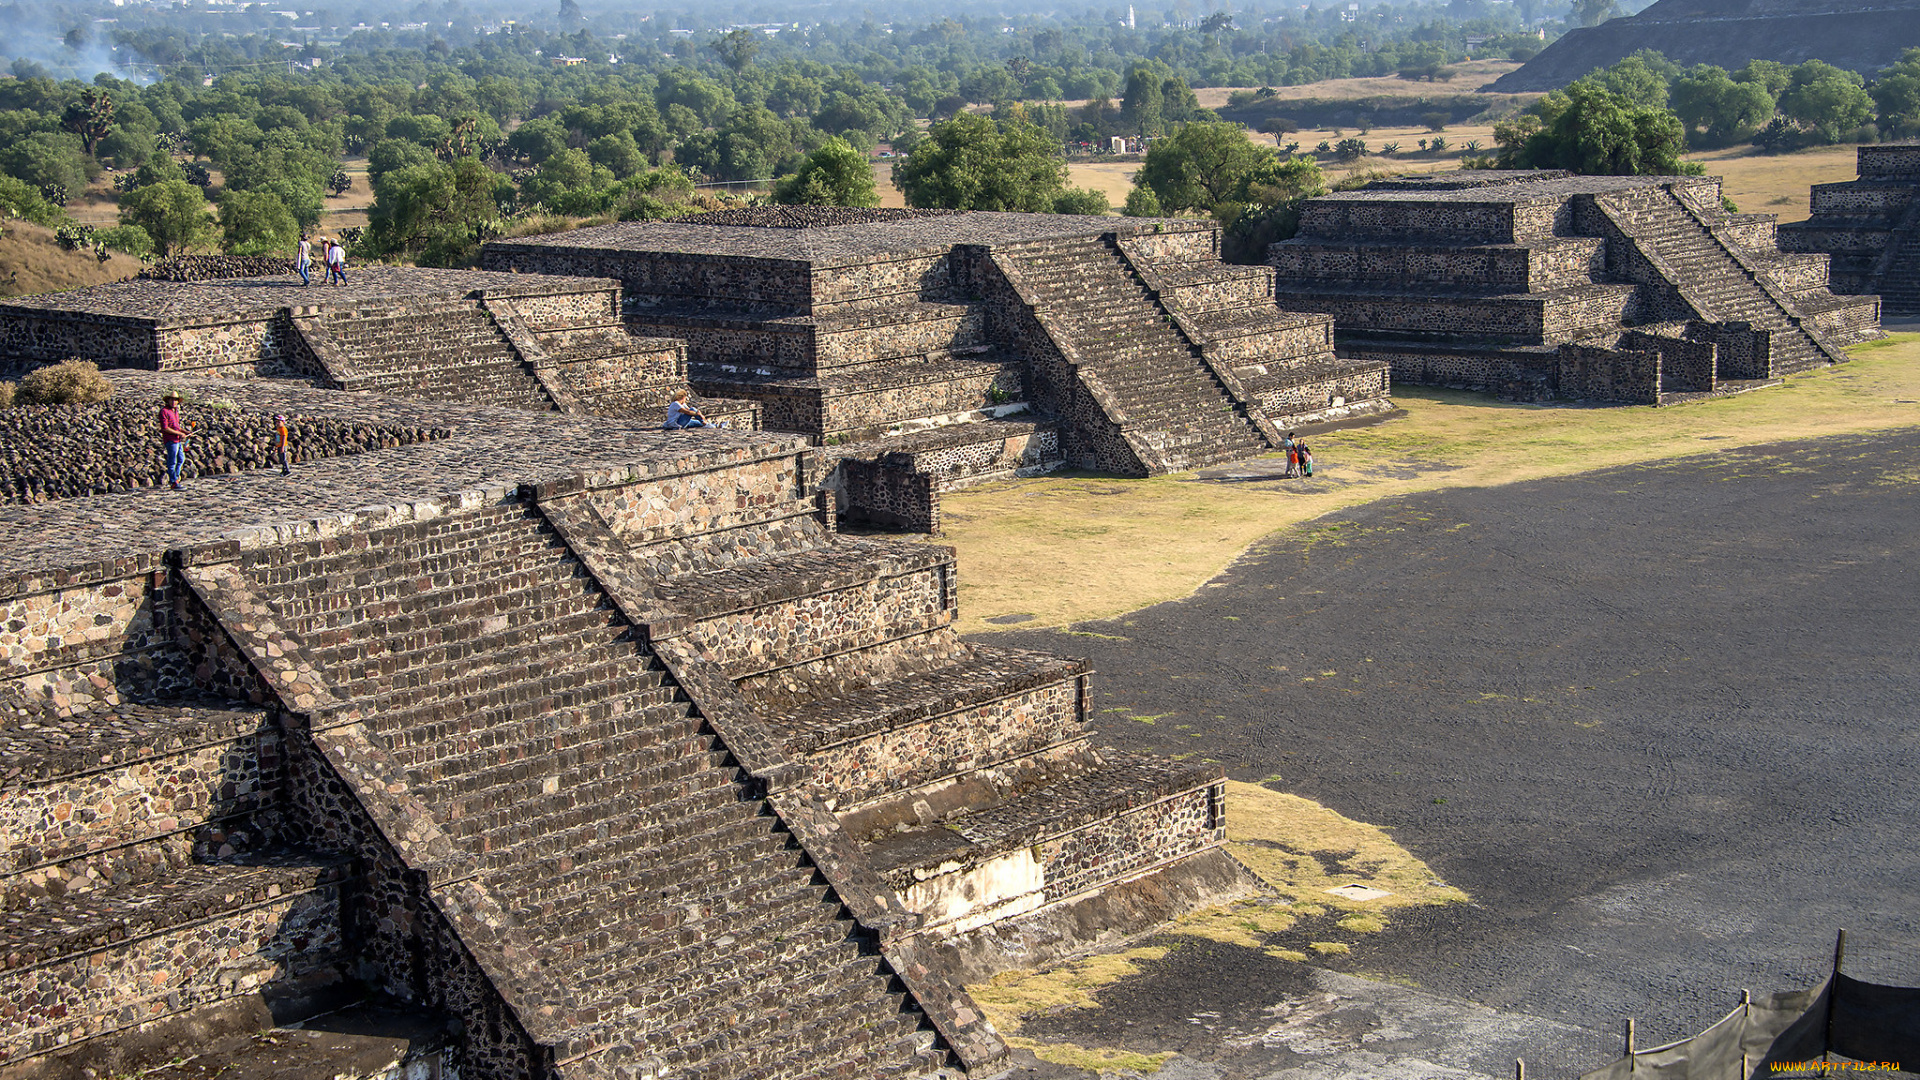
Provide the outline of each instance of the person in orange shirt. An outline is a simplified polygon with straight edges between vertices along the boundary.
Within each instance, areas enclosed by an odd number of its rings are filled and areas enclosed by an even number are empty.
[[[284,415],[276,414],[274,418],[275,428],[275,437],[274,448],[283,476],[290,475],[291,454],[289,430]]]

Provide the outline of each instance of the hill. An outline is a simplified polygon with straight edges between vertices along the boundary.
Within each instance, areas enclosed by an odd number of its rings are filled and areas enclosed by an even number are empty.
[[[1489,90],[1504,92],[1547,91],[1561,87],[1595,69],[1609,66],[1641,49],[1654,49],[1681,65],[1707,63],[1733,70],[1756,58],[1791,64],[1817,59],[1869,76],[1899,59],[1902,51],[1920,41],[1920,0],[1845,0],[1841,3],[1824,0],[1659,0],[1638,14],[1566,33],[1526,64],[1489,84]]]
[[[14,296],[71,289],[128,279],[143,268],[138,259],[114,252],[106,263],[99,262],[91,251],[63,251],[55,241],[53,230],[31,223],[14,220],[6,223],[0,239],[0,296]]]

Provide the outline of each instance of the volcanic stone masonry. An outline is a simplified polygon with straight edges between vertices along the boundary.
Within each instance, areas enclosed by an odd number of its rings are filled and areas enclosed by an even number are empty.
[[[1772,215],[1729,214],[1722,206],[1718,178],[1660,177],[1578,177],[1555,171],[1467,171],[1379,180],[1361,188],[1308,201],[1298,235],[1269,249],[1282,305],[1335,317],[1337,354],[1348,363],[1390,363],[1394,381],[1466,387],[1531,401],[1562,397],[1608,402],[1664,404],[1772,385],[1783,376],[1846,360],[1844,346],[1881,336],[1877,297],[1837,296],[1828,290],[1827,257],[1779,251]]]
[[[1084,663],[960,640],[951,548],[835,535],[821,451],[796,434],[661,431],[656,423],[334,392],[293,381],[112,370],[118,401],[151,401],[165,385],[243,411],[350,412],[377,429],[432,429],[427,441],[337,451],[296,467],[199,478],[182,490],[88,494],[0,510],[0,1080],[128,1075],[196,1050],[196,1076],[263,1063],[333,1077],[575,1078],[898,1077],[993,1073],[1007,1048],[960,987],[985,973],[1088,943],[1086,927],[1118,936],[1251,885],[1224,850],[1221,771],[1119,754],[1091,744]],[[36,412],[10,431],[74,419]]]
[[[619,283],[605,280],[518,277],[474,272],[372,266],[355,269],[349,285],[303,287],[296,276],[230,277],[220,273],[225,261],[206,257],[184,267],[209,276],[194,280],[142,279],[0,302],[0,366],[16,369],[78,357],[109,366],[241,378],[298,376],[335,389],[380,391],[433,401],[490,402],[523,409],[659,418],[672,391],[686,388],[684,348],[676,341],[634,337],[619,321]],[[708,402],[704,411],[739,428],[757,426],[757,409],[749,402]]]
[[[1782,250],[1830,256],[1833,291],[1849,294],[1878,294],[1885,315],[1920,316],[1920,198],[1920,144],[1863,145],[1857,148],[1857,180],[1812,186],[1809,220],[1780,225],[1779,242]]]
[[[708,214],[676,221],[618,224],[486,245],[481,264],[494,271],[617,278],[634,333],[686,341],[690,380],[702,393],[756,401],[769,429],[802,433],[824,449],[827,483],[848,515],[906,528],[938,530],[938,492],[992,479],[1043,471],[1064,463],[1130,476],[1158,474],[1256,454],[1277,445],[1287,428],[1390,411],[1386,364],[1335,358],[1330,319],[1281,311],[1274,303],[1271,270],[1222,264],[1214,222],[973,212],[770,207]]]

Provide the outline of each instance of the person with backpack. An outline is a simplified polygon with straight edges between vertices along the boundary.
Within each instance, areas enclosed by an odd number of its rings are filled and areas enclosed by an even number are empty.
[[[326,243],[325,258],[328,283],[346,284],[345,270],[346,266],[346,258],[343,245],[330,237]]]

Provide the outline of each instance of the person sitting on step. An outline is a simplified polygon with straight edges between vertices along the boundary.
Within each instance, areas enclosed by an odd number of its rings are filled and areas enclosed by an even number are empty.
[[[675,393],[667,408],[667,418],[663,427],[667,429],[681,429],[716,426],[725,429],[728,425],[724,422],[715,425],[710,424],[698,409],[687,404],[689,391],[682,389]]]

